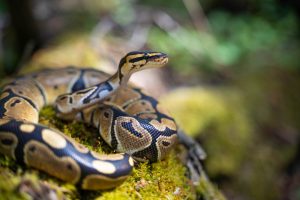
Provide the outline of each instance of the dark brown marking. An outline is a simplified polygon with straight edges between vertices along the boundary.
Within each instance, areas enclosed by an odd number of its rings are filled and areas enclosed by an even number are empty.
[[[67,166],[68,170],[72,171],[73,169],[72,165],[71,164],[67,164]]]
[[[104,113],[104,117],[107,118],[109,118],[109,114],[106,110]]]
[[[169,142],[163,141],[162,140],[162,144],[165,146],[169,146],[171,144]]]
[[[1,142],[3,145],[9,145],[9,146],[13,144],[13,140],[9,139],[2,139]]]
[[[21,102],[21,101],[17,99],[18,100],[16,100],[9,106],[13,107],[17,104]]]
[[[28,149],[32,152],[34,152],[36,149],[36,147],[34,146],[32,146]]]
[[[63,100],[67,98],[67,96],[63,96],[59,99],[62,100]]]

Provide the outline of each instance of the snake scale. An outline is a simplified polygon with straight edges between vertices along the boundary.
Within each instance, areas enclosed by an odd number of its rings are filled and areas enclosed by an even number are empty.
[[[84,189],[90,190],[107,189],[115,187],[123,182],[130,174],[134,165],[134,159],[140,161],[149,160],[153,162],[163,159],[168,152],[177,141],[177,128],[174,121],[156,100],[135,87],[126,85],[132,73],[149,68],[156,68],[164,66],[168,61],[167,55],[159,52],[140,52],[136,51],[129,53],[120,60],[119,67],[116,73],[111,76],[101,71],[93,69],[69,67],[58,69],[49,69],[33,73],[18,78],[4,87],[0,97],[0,153],[11,157],[20,163],[36,168],[60,179],[77,185]],[[53,105],[59,117],[65,120],[75,120],[90,124],[97,128],[101,136],[107,144],[120,153],[108,155],[101,155],[87,148],[61,132],[39,124],[39,111],[46,105]]]

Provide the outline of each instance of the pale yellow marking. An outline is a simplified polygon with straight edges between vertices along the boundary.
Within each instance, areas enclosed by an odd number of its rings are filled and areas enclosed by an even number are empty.
[[[29,166],[31,166],[43,171],[47,172],[47,173],[56,177],[64,181],[70,182],[74,184],[77,183],[80,178],[81,172],[80,167],[76,161],[72,158],[67,156],[59,157],[55,155],[51,149],[42,143],[37,141],[31,140],[25,144],[24,149],[24,162]]]
[[[104,154],[102,155],[95,152],[91,151],[91,155],[92,154],[94,158],[101,160],[112,160],[110,161],[120,160],[124,159],[124,155],[123,153],[121,154],[114,154],[106,155]]]
[[[150,121],[150,124],[154,126],[157,130],[162,131],[163,131],[168,127],[170,129],[175,131],[176,129],[177,131],[177,127],[174,121],[166,118],[162,118],[160,123],[158,120],[154,119]]]
[[[169,115],[169,113],[167,109],[165,108],[159,103],[156,107],[157,111],[163,114],[168,115]]]
[[[145,100],[140,100],[136,101],[128,105],[125,110],[128,114],[133,115],[134,115],[145,112],[150,113],[154,113],[155,111],[155,110],[150,102]]]
[[[118,92],[111,96],[111,100],[110,101],[114,104],[118,105],[123,108],[133,102],[141,98],[141,94],[140,93],[136,91],[131,88],[125,87],[118,89]]]
[[[175,143],[176,145],[177,139],[177,135],[175,134],[171,136],[164,136],[162,135],[157,138],[156,147],[158,152],[158,156],[157,158],[158,160],[162,160],[168,153],[172,148]],[[167,146],[163,145],[163,142],[167,142],[170,144]]]
[[[9,93],[7,92],[5,92],[1,94],[0,99],[4,99],[5,97],[9,96]]]
[[[129,162],[130,166],[134,167],[132,166],[134,166],[134,161],[132,157],[129,157]]]
[[[3,125],[11,121],[10,120],[10,119],[3,118],[1,119],[0,120],[0,125]]]
[[[38,111],[28,102],[22,98],[18,97],[13,97],[8,100],[8,101],[4,103],[4,107],[6,110],[5,114],[7,117],[16,119],[20,120],[29,121],[34,123],[38,123]]]
[[[67,144],[66,139],[62,136],[60,134],[48,129],[44,129],[42,132],[42,137],[44,141],[52,147],[55,148],[60,149],[65,148]]]
[[[24,124],[20,125],[20,130],[23,132],[28,133],[32,133],[32,132],[35,128],[35,126],[31,124]]]
[[[97,71],[93,71],[95,70],[89,71],[90,70],[86,71],[83,75],[83,79],[86,87],[90,87],[97,84],[102,82],[106,80],[110,77],[110,75],[103,72]]]
[[[139,114],[139,118],[144,119],[157,119],[157,115],[156,114],[148,113],[141,113],[143,114]]]
[[[111,126],[113,122],[113,111],[110,109],[105,109],[101,111],[99,120],[100,126],[99,131],[101,136],[107,144],[111,145]],[[105,114],[108,115],[106,118]]]
[[[97,160],[96,160],[92,162],[93,167],[100,172],[104,174],[112,174],[116,172],[116,167],[112,164],[108,162]]]
[[[39,109],[44,105],[43,97],[40,92],[36,85],[35,81],[31,79],[27,78],[24,79],[18,79],[16,80],[14,85],[8,85],[6,88],[11,90],[13,93],[31,100],[34,105]]]

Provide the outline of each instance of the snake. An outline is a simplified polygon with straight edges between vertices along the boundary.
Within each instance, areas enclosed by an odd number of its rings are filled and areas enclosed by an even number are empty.
[[[175,121],[156,99],[147,94],[140,88],[128,83],[129,79],[133,73],[150,68],[160,68],[168,62],[168,56],[162,52],[142,51],[133,51],[128,53],[121,59],[116,73],[110,75],[102,71],[91,68],[82,68],[71,66],[53,69],[47,69],[20,76],[4,86],[0,95],[0,153],[9,157],[24,165],[40,170],[63,181],[71,183],[85,190],[94,190],[111,189],[121,184],[131,173],[136,161],[146,161],[155,162],[163,159],[177,142],[177,129]],[[89,149],[84,145],[58,130],[39,124],[39,112],[45,105],[52,105],[58,117],[64,120],[82,122],[94,126],[104,141],[119,153],[113,154],[101,154]]]

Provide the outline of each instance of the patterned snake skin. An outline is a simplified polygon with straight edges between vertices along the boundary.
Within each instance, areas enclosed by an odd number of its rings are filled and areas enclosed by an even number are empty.
[[[177,128],[175,122],[159,104],[155,99],[145,94],[139,89],[127,85],[128,80],[133,73],[149,68],[156,68],[164,66],[168,60],[166,54],[155,52],[129,52],[120,62],[118,71],[112,77],[103,72],[92,69],[82,69],[70,67],[59,69],[46,70],[27,75],[16,79],[3,88],[0,98],[0,153],[11,157],[19,162],[38,169],[65,181],[78,185],[84,189],[90,190],[107,189],[115,187],[123,182],[130,174],[134,165],[133,157],[137,161],[149,160],[154,162],[163,159],[177,140]],[[58,115],[61,119],[82,121],[92,125],[97,128],[102,138],[115,150],[123,153],[108,155],[101,155],[88,149],[74,140],[57,130],[53,130],[38,123],[40,109],[46,105],[54,105]]]

